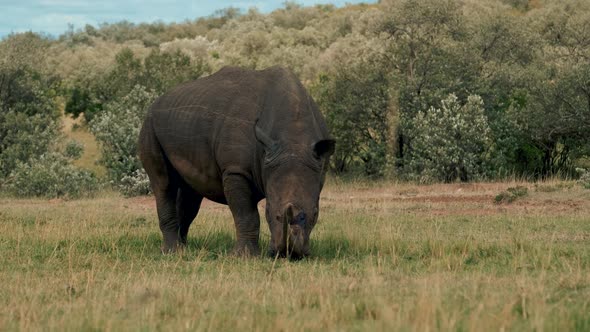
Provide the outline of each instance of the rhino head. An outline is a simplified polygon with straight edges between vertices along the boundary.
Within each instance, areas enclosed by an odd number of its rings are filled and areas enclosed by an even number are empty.
[[[266,218],[269,224],[271,236],[269,255],[298,259],[309,255],[309,244],[310,234],[317,221],[319,212],[319,200],[324,181],[330,155],[334,152],[335,144],[334,140],[327,138],[317,139],[305,138],[309,135],[297,135],[296,139],[273,139],[259,127],[255,126],[256,137],[263,147],[263,155],[261,163],[261,171],[265,190],[266,202]]]

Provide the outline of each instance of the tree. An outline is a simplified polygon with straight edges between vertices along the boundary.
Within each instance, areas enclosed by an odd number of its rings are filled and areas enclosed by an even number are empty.
[[[325,115],[332,135],[338,143],[338,147],[331,159],[333,171],[340,174],[349,171],[353,163],[361,162],[365,175],[373,177],[385,175],[388,154],[388,139],[390,135],[390,128],[389,124],[390,112],[389,105],[390,101],[389,82],[383,70],[375,64],[367,63],[361,63],[353,67],[342,68],[330,74],[321,75],[312,90],[320,108]]]
[[[150,53],[143,63],[142,73],[139,76],[142,85],[148,89],[160,94],[180,83],[198,78],[208,71],[208,67],[201,58],[195,58],[194,60],[188,55],[179,50],[172,52],[164,52],[157,50]]]
[[[66,104],[66,113],[71,114],[75,117],[83,112],[87,122],[91,122],[96,114],[104,110],[107,104],[115,101],[119,101],[127,95],[138,85],[159,94],[180,83],[198,78],[208,71],[207,65],[199,58],[193,58],[179,50],[168,52],[153,49],[143,60],[135,55],[131,49],[126,48],[117,54],[114,68],[97,80],[99,81],[89,86],[74,87]]]
[[[517,114],[519,123],[530,138],[534,147],[540,155],[537,171],[540,176],[546,176],[558,174],[574,174],[574,160],[588,154],[590,150],[590,39],[587,32],[590,20],[590,3],[577,1],[568,1],[565,6],[549,6],[532,17],[536,23],[543,39],[544,51],[531,68],[527,86],[528,98],[525,107]]]
[[[431,106],[438,106],[441,100],[450,93],[455,93],[462,97],[468,95],[469,88],[474,85],[475,78],[473,65],[463,53],[463,44],[466,38],[465,22],[460,2],[453,0],[428,0],[424,1],[405,0],[401,1],[383,1],[382,6],[382,17],[375,25],[375,33],[386,36],[388,67],[393,69],[395,79],[394,83],[399,95],[398,105],[401,119],[396,139],[398,162],[403,163],[406,159],[403,154],[408,140],[406,129],[418,110],[426,110]]]

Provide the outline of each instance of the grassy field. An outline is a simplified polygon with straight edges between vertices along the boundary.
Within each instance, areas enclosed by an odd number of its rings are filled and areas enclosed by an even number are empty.
[[[568,182],[528,183],[459,184],[424,186],[389,183],[336,183],[332,179],[323,193],[320,220],[312,236],[312,258],[296,262],[266,258],[240,259],[229,254],[234,242],[233,220],[227,207],[206,201],[191,230],[188,248],[182,254],[165,256],[159,253],[160,236],[152,197],[126,199],[109,192],[93,199],[74,201],[50,200],[17,200],[0,197],[0,330],[215,330],[266,331],[331,330],[475,331],[490,330],[590,331],[590,191]],[[528,193],[511,202],[495,202],[496,195],[514,186],[527,186]],[[268,230],[263,222],[262,246],[268,245]]]

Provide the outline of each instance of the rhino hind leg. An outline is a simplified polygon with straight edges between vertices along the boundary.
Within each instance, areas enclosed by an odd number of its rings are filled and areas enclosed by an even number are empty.
[[[256,256],[260,255],[259,240],[260,220],[256,202],[258,202],[254,196],[252,188],[249,181],[243,176],[239,174],[226,174],[223,178],[224,193],[233,216],[236,229],[236,233],[237,241],[234,249],[234,253],[241,256]]]
[[[202,197],[186,184],[165,156],[157,139],[149,129],[149,126],[144,126],[140,135],[140,157],[145,170],[149,177],[156,201],[157,212],[159,221],[159,225],[162,233],[164,242],[161,249],[163,253],[173,252],[186,243],[186,238],[190,225],[196,216],[198,212],[202,199]]]
[[[191,224],[197,215],[199,211],[203,196],[199,195],[195,190],[185,183],[182,182],[178,190],[176,201],[176,206],[177,216],[179,223],[179,241],[181,245],[186,245],[188,231]]]
[[[180,247],[186,245],[189,227],[196,216],[200,207],[202,197],[186,186],[171,183],[163,188],[159,188],[154,190],[160,229],[163,236],[163,245],[161,249],[163,253],[169,253],[177,251]]]
[[[203,197],[183,181],[173,168],[168,168],[166,174],[162,176],[157,180],[158,186],[153,188],[155,197],[160,229],[162,233],[164,242],[162,248],[162,253],[169,253],[177,251],[180,247],[186,245],[189,228],[198,213]]]

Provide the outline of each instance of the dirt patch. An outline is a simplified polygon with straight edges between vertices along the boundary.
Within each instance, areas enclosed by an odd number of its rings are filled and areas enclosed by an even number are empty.
[[[428,186],[421,186],[402,184],[381,185],[375,188],[357,188],[353,186],[327,186],[322,194],[321,208],[327,211],[331,210],[364,211],[371,213],[384,213],[388,214],[405,213],[433,216],[447,216],[451,215],[462,216],[519,215],[541,215],[590,214],[590,200],[582,197],[576,192],[572,192],[565,196],[563,192],[544,192],[530,191],[529,195],[511,203],[496,204],[494,198],[501,191],[515,184],[509,183],[484,183],[480,184],[440,184]],[[130,208],[155,211],[155,200],[153,195],[124,199],[123,204]],[[216,211],[227,210],[227,206],[204,199],[201,206],[202,210]],[[263,212],[265,205],[264,200],[259,203],[259,210]]]

